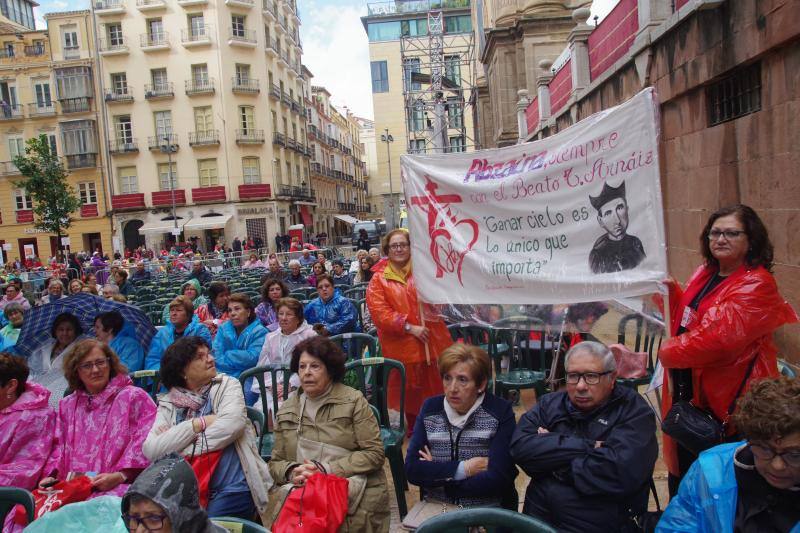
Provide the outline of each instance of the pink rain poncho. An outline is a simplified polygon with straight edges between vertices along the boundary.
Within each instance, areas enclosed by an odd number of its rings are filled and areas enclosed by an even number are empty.
[[[117,472],[126,469],[145,469],[149,464],[142,451],[142,445],[154,422],[156,414],[156,406],[145,391],[134,386],[127,375],[114,376],[102,392],[93,396],[82,390],[78,390],[60,401],[57,419],[55,447],[45,469],[45,474],[62,479],[70,472],[84,472],[104,473]],[[92,495],[123,495],[129,484],[120,484],[112,490]]]
[[[0,486],[13,486],[31,490],[35,488],[43,473],[44,468],[55,442],[56,413],[47,403],[51,392],[39,384],[28,381],[25,386],[25,392],[11,405],[0,412]]]

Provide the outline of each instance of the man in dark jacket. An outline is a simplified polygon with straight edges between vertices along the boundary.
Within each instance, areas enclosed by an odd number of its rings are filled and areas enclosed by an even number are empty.
[[[203,286],[208,285],[213,279],[213,275],[205,267],[201,261],[197,260],[193,262],[192,271],[188,279],[197,279],[199,283]]]
[[[546,521],[560,531],[579,532],[615,532],[631,530],[633,518],[645,512],[647,508],[650,481],[658,453],[655,419],[652,410],[635,390],[615,385],[616,365],[612,352],[601,343],[586,341],[571,347],[565,358],[567,390],[544,395],[534,408],[521,418],[511,442],[511,454],[515,461],[532,479],[528,486],[523,512]]]

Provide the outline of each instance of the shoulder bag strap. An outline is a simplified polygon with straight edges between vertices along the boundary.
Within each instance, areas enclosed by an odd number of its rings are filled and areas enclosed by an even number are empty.
[[[735,409],[736,403],[742,392],[752,372],[759,355],[758,351],[753,357],[749,364],[743,380],[737,390],[736,394],[732,400],[727,412],[727,418],[730,417]],[[729,420],[725,420],[724,425],[727,426]]]

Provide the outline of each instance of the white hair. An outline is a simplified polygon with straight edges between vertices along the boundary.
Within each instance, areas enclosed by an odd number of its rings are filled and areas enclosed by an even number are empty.
[[[616,371],[616,361],[612,352],[609,348],[600,342],[590,341],[583,341],[571,347],[565,356],[565,369],[569,369],[569,361],[572,355],[578,353],[587,353],[594,357],[602,360],[604,371]]]
[[[380,253],[380,251],[377,247],[373,247],[369,249],[369,254],[372,254],[373,252],[378,253]]]
[[[301,266],[299,260],[294,259],[289,261],[288,266],[290,269],[294,267],[295,265],[299,267]]]

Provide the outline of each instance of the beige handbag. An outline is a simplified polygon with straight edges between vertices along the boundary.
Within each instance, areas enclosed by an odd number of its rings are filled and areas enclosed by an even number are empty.
[[[427,520],[435,516],[458,510],[463,509],[463,506],[447,503],[432,499],[418,501],[407,514],[402,522],[402,528],[407,531],[414,531],[423,523]]]

